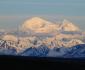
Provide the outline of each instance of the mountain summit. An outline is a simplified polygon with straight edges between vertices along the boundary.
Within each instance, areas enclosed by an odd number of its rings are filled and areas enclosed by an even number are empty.
[[[45,20],[39,17],[33,17],[33,18],[26,20],[22,26],[22,30],[24,31],[31,30],[38,33],[48,33],[53,31],[57,29],[57,25],[48,21]]]
[[[80,29],[75,25],[69,21],[65,19],[62,23],[63,24],[58,24],[50,22],[39,17],[33,17],[33,18],[26,20],[22,25],[21,29],[22,31],[26,31],[31,30],[38,33],[48,33],[57,31],[61,30],[59,31],[79,31]]]
[[[22,29],[25,30],[29,29],[34,30],[42,27],[47,24],[51,24],[51,22],[49,22],[39,17],[33,17],[33,18],[26,20],[22,26]]]
[[[75,25],[69,21],[65,19],[64,20],[61,25],[60,28],[61,29],[65,31],[79,31],[80,29]]]

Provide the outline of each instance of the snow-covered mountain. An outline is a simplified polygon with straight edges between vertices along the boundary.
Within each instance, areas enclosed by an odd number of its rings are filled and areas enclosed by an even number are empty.
[[[2,39],[4,40],[11,41],[16,41],[14,42],[18,41],[17,37],[13,35],[3,35]]]
[[[72,47],[66,48],[65,47],[55,48],[49,51],[47,55],[49,57],[55,57],[68,58],[85,58],[85,44],[78,44],[80,45],[76,45]]]
[[[76,39],[71,39],[73,40],[69,41],[65,47],[72,47],[76,45],[83,44],[85,44],[83,41]]]
[[[24,31],[31,30],[37,33],[47,33],[52,32],[56,30],[57,30],[58,27],[59,26],[53,23],[43,19],[39,17],[34,17],[30,19],[28,19],[28,20],[23,23],[25,24],[22,24],[21,30]]]
[[[73,52],[77,52],[77,50],[79,51],[78,53],[82,53],[80,52],[81,51],[85,49],[82,49],[84,47],[83,45],[81,49],[80,51],[79,50],[77,48],[75,51],[76,45],[85,44],[85,43],[80,40],[76,39],[72,39],[72,40],[66,42],[64,41],[55,39],[55,37],[51,38],[48,38],[42,41],[38,39],[38,38],[34,36],[35,37],[24,37],[18,38],[18,41],[15,41],[15,39],[10,40],[11,37],[15,38],[15,37],[11,35],[7,35],[9,36],[4,38],[6,39],[1,38],[4,40],[0,40],[0,55],[3,55],[1,54],[6,55],[14,55],[29,56],[36,56],[40,57],[38,56],[43,57],[66,57],[64,56],[69,57],[71,57],[68,55],[73,55],[68,53],[70,52],[73,53]],[[81,56],[80,54],[79,58]],[[76,56],[71,56],[73,57],[74,57]],[[76,55],[75,53],[74,55]],[[78,58],[78,55],[77,56]]]
[[[65,19],[64,20],[61,25],[60,28],[60,30],[67,31],[79,31],[80,29],[75,25],[71,22]]]
[[[45,20],[39,17],[33,17],[33,18],[26,20],[22,25],[21,30],[23,31],[32,30],[37,33],[47,33],[51,32],[55,30],[57,30],[58,27],[59,26],[51,22]]]
[[[73,54],[72,53],[76,52],[81,53],[82,51],[84,52],[85,50],[83,50],[85,46],[85,32],[82,32],[80,28],[71,22],[65,19],[62,23],[57,23],[59,24],[51,22],[39,17],[33,17],[33,18],[26,20],[21,26],[19,30],[17,30],[11,31],[13,30],[8,31],[0,30],[0,55],[5,54],[9,55],[14,54],[14,55],[31,56],[42,56],[40,57],[45,56],[45,57],[49,56],[54,57],[52,56],[57,57],[64,57],[64,55],[68,57],[70,54],[71,52],[71,57],[72,56],[77,55]],[[80,49],[78,50],[78,48],[82,48]],[[81,47],[82,46],[84,47]]]
[[[39,17],[33,17],[33,18],[26,20],[22,25],[21,30],[23,31],[32,30],[37,33],[45,33],[54,32],[59,30],[60,31],[79,31],[80,29],[75,25],[69,21],[67,20],[65,20],[60,24],[53,23]]]
[[[37,48],[33,47],[35,48],[29,48],[24,51],[25,52],[20,53],[20,55],[25,56],[34,56],[43,57],[47,57],[48,51],[49,53],[49,49],[46,45],[42,45]]]
[[[71,40],[66,39],[69,41],[58,40],[54,38],[48,38],[44,40],[43,39],[43,43],[51,49],[51,48],[58,47],[56,48],[61,47],[68,47],[66,48],[71,47],[72,47],[76,45],[83,44],[85,44],[83,41],[76,39],[69,39]]]

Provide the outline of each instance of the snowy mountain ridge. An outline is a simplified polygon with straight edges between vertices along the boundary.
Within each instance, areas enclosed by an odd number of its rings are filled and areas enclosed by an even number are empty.
[[[38,17],[33,17],[33,18],[26,20],[22,25],[21,29],[24,31],[28,30],[29,29],[34,31],[35,32],[40,33],[38,32],[43,33],[48,33],[54,31],[60,30],[67,31],[79,31],[80,29],[75,25],[69,21],[65,19],[64,20],[62,23],[63,24],[58,24],[50,22]]]

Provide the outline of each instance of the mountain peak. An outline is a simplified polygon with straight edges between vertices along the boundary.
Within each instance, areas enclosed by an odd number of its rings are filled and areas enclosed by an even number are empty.
[[[36,22],[38,23],[47,22],[46,20],[40,17],[33,17],[29,19],[24,22],[28,22],[26,21],[31,22],[37,23]]]
[[[37,20],[41,21],[44,20],[40,17],[33,17],[29,20]]]
[[[61,28],[65,31],[79,31],[80,30],[76,25],[69,21],[65,19],[64,20],[62,23]]]
[[[64,19],[62,23],[62,25],[74,25],[74,24],[66,19]]]
[[[24,31],[32,30],[33,31],[38,33],[42,32],[40,33],[47,33],[58,30],[67,31],[80,31],[80,29],[75,25],[69,21],[65,19],[64,20],[62,23],[63,24],[55,24],[46,20],[45,20],[40,17],[34,17],[30,19],[27,19],[22,25],[21,30]]]
[[[39,17],[33,17],[33,18],[26,20],[22,26],[22,30],[26,30],[30,29],[31,30],[35,30],[49,24],[51,24],[51,22],[45,20]]]

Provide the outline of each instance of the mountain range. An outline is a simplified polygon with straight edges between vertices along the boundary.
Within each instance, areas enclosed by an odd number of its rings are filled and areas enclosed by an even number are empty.
[[[34,18],[27,19],[21,26],[18,30],[14,31],[11,31],[13,30],[6,32],[8,31],[2,30],[0,32],[0,55],[4,54],[5,55],[13,55],[11,54],[15,55],[28,56],[43,56],[48,57],[46,56],[57,57],[64,57],[64,55],[67,57],[75,57],[76,55],[77,54],[76,50],[77,52],[78,49],[78,53],[79,53],[81,53],[85,44],[85,32],[82,31],[78,26],[71,22],[65,19],[61,22],[63,23],[56,23],[49,21],[46,20],[42,18],[38,17],[32,17]],[[79,52],[79,49],[78,48],[75,50],[75,49],[78,45],[80,49],[81,48]],[[76,51],[76,53],[75,56],[71,53],[75,53]],[[79,56],[79,58],[82,54],[81,55],[79,54]],[[82,57],[84,57],[83,55]],[[78,55],[77,56],[78,58]]]

